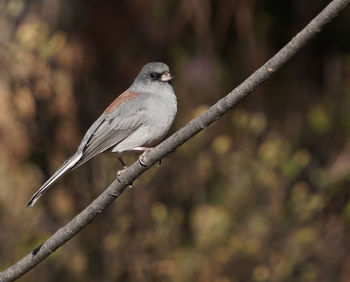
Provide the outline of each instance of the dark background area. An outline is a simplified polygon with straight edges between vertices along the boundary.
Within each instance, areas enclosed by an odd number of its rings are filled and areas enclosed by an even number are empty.
[[[18,281],[343,281],[350,281],[350,194],[349,190],[350,154],[350,12],[349,7],[276,74],[221,119],[165,158],[160,167],[155,166],[134,183],[134,188],[124,192],[118,200],[78,235]],[[86,130],[112,100],[130,85],[142,66],[149,61],[161,61],[167,63],[176,77],[174,85],[178,100],[178,114],[172,132],[181,127],[235,87],[281,48],[327,5],[328,1],[278,0],[262,1],[244,0],[228,1],[189,0],[117,1],[0,0],[0,269],[5,269],[31,251],[85,207],[115,178],[120,165],[115,157],[108,155],[99,156],[62,179],[30,210],[26,205],[32,194],[76,148]],[[138,158],[131,155],[126,162],[132,163]]]

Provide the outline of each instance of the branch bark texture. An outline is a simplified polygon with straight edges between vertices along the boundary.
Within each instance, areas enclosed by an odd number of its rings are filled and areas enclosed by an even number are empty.
[[[48,239],[33,251],[24,257],[12,266],[0,273],[0,282],[12,281],[20,277],[34,267],[51,254],[58,248],[64,244],[86,226],[118,197],[130,183],[138,177],[146,170],[166,155],[181,145],[202,130],[214,122],[233,107],[239,101],[253,91],[264,81],[288,61],[311,39],[319,32],[349,4],[350,0],[334,0],[320,13],[300,32],[286,45],[276,54],[236,88],[201,115],[191,121],[185,126],[164,141],[146,155],[146,160],[147,166],[143,166],[137,161],[127,168],[119,178],[120,182],[116,180],[88,206],[67,224],[58,230]]]

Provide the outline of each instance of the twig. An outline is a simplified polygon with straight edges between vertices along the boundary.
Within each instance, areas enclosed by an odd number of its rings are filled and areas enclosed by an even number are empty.
[[[151,166],[202,130],[207,127],[234,106],[237,102],[257,88],[258,85],[268,78],[291,58],[296,53],[328,23],[342,10],[349,4],[350,0],[334,0],[282,49],[267,62],[236,88],[201,115],[194,119],[147,154],[147,167],[140,165],[138,161],[125,170],[123,174],[119,177],[120,181],[116,180],[99,196],[87,207],[70,221],[70,222],[58,230],[47,240],[32,252],[7,269],[0,273],[0,282],[12,281],[21,276],[34,267],[75,235],[83,228],[88,225],[91,221],[117,198],[124,190],[132,182]]]

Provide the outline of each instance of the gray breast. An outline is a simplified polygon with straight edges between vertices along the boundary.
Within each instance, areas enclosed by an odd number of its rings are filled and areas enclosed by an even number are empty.
[[[167,133],[174,121],[177,110],[177,104],[176,97],[173,91],[164,91],[162,96],[158,94],[154,95],[151,95],[149,102],[150,113],[148,126],[150,126],[150,130],[154,131],[154,135],[155,139],[159,139],[163,137]]]

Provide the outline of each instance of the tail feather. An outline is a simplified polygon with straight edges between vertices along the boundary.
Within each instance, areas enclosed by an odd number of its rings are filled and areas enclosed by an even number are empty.
[[[32,207],[44,192],[51,187],[51,185],[55,183],[58,179],[74,167],[75,164],[81,159],[82,155],[82,153],[77,153],[74,155],[62,164],[50,178],[38,189],[38,191],[34,193],[32,197],[27,206],[28,207]]]

